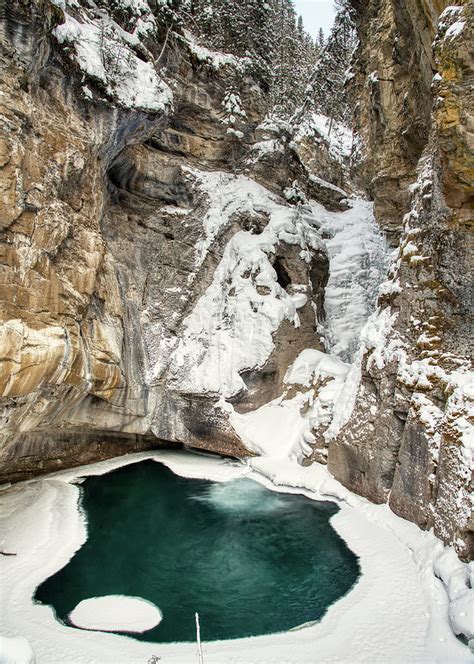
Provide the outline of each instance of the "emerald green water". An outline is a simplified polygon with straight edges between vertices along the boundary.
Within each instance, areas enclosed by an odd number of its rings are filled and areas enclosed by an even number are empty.
[[[133,638],[159,642],[195,641],[194,613],[199,611],[203,641],[207,641],[281,632],[321,618],[329,606],[349,591],[359,575],[358,560],[328,522],[338,509],[334,504],[312,501],[302,496],[275,493],[248,479],[240,479],[223,484],[179,477],[160,463],[147,461],[123,467],[106,475],[86,479],[82,485],[82,504],[88,520],[88,540],[64,568],[48,579],[37,589],[36,600],[52,606],[60,620],[68,625],[68,615],[82,599],[121,594],[148,599],[161,609],[164,618],[157,627]]]

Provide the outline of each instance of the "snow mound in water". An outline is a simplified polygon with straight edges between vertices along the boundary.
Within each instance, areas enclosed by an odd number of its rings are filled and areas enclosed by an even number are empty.
[[[93,598],[81,601],[69,615],[70,622],[75,626],[83,629],[105,631],[119,631],[141,633],[156,627],[162,621],[162,613],[154,604],[141,598],[129,597],[118,595]]]

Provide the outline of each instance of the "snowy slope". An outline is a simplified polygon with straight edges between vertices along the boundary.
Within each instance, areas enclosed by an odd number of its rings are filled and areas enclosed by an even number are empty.
[[[252,413],[243,415],[232,412],[231,423],[249,448],[259,453],[271,457],[301,458],[311,455],[317,435],[322,435],[328,430],[334,432],[333,417],[335,413],[339,424],[355,398],[360,372],[356,355],[360,342],[360,334],[374,308],[380,284],[384,280],[389,260],[385,241],[376,224],[370,203],[354,199],[349,210],[339,213],[329,212],[322,206],[312,201],[311,208],[313,223],[324,237],[330,259],[330,274],[325,293],[326,319],[320,325],[319,330],[325,341],[327,354],[312,349],[303,351],[288,371],[285,381],[289,386],[299,386],[299,394],[287,400],[284,396]],[[353,369],[348,362],[355,362]]]
[[[209,209],[204,219],[205,239],[196,247],[196,269],[200,266],[213,240],[227,225],[233,214],[269,220],[261,232],[241,230],[234,234],[225,248],[223,257],[213,276],[213,281],[185,321],[184,329],[170,362],[170,386],[178,392],[211,393],[231,397],[246,387],[239,372],[264,365],[274,347],[272,335],[285,319],[299,327],[298,309],[307,303],[306,295],[290,294],[279,285],[270,257],[282,242],[300,247],[303,260],[311,260],[310,249],[324,250],[319,234],[298,212],[297,208],[286,206],[266,189],[247,177],[218,173],[194,172],[209,198]]]
[[[148,53],[148,60],[144,61],[135,54],[134,47],[140,44],[141,39],[156,28],[156,20],[146,0],[128,3],[128,9],[134,18],[128,22],[136,25],[132,32],[127,32],[105,12],[99,18],[92,8],[90,11],[76,3],[56,0],[56,4],[63,10],[64,21],[54,29],[53,34],[57,41],[67,47],[66,51],[88,78],[94,82],[98,82],[105,90],[108,96],[123,106],[153,112],[164,112],[172,101],[172,92],[168,85],[160,78],[152,55]],[[84,96],[93,97],[86,83],[83,87]]]

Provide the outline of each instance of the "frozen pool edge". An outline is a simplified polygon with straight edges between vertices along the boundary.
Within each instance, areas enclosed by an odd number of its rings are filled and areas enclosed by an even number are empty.
[[[9,636],[21,634],[29,639],[36,653],[38,664],[65,664],[69,661],[81,662],[145,664],[154,654],[176,664],[194,663],[196,657],[194,644],[148,644],[117,635],[90,631],[78,654],[77,633],[56,621],[52,609],[32,602],[35,589],[42,581],[67,563],[86,538],[84,517],[78,507],[79,489],[70,483],[83,475],[100,475],[127,464],[147,459],[158,460],[179,475],[226,482],[246,474],[276,491],[304,494],[313,499],[333,500],[342,508],[331,520],[332,525],[360,560],[361,575],[352,590],[330,607],[321,622],[286,633],[205,644],[205,664],[220,664],[224,661],[251,664],[263,664],[277,652],[282,662],[301,664],[332,659],[341,662],[427,662],[446,661],[463,663],[471,661],[468,651],[456,640],[449,627],[447,616],[447,597],[440,583],[432,574],[432,562],[443,546],[434,536],[397,517],[385,506],[375,506],[343,489],[322,466],[306,469],[286,464],[285,469],[269,460],[255,459],[252,468],[239,463],[179,452],[159,452],[139,454],[61,473],[13,487],[0,497],[4,512],[2,522],[9,550],[18,548],[18,555],[1,559],[4,595],[1,632]]]

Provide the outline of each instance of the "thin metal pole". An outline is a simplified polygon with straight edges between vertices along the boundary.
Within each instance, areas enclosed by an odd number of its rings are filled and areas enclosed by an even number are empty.
[[[198,646],[199,664],[204,664],[202,649],[201,644],[200,633],[200,629],[199,616],[197,612],[195,614],[196,627],[197,641]]]

